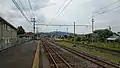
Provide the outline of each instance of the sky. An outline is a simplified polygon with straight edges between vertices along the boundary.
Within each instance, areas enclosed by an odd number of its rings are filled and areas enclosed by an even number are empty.
[[[94,26],[94,30],[101,29],[105,29],[111,26],[113,32],[120,32],[119,28],[120,26],[120,7],[119,9],[120,4],[120,0],[72,0],[72,1],[67,7],[60,15],[55,18],[55,20],[51,21],[58,11],[61,6],[61,5],[65,4],[64,5],[60,11],[65,7],[70,0],[30,0],[32,5],[32,10],[35,16],[37,22],[35,23],[38,24],[56,24],[61,25],[65,24],[68,25],[72,25],[75,20],[76,24],[77,25],[90,25],[87,27],[85,26],[76,26],[76,33],[80,34],[84,34],[92,32],[91,31],[91,18],[94,12],[95,17],[93,18],[95,19]],[[33,26],[29,23],[26,20],[19,11],[16,7],[12,1],[13,0],[0,0],[0,16],[2,17],[10,23],[16,27],[20,26],[24,26],[23,27],[27,32],[32,31],[33,31]],[[44,32],[59,31],[66,32],[68,27],[68,32],[74,32],[73,26],[67,26],[69,27],[61,26],[44,26],[36,25],[37,29],[38,27],[38,32]],[[16,0],[18,3],[20,6],[22,3],[24,9],[27,16],[30,21],[31,16],[30,9],[29,5],[28,0]],[[115,8],[117,9],[111,10],[114,8]],[[99,13],[103,13],[105,14],[101,14]],[[105,11],[110,11],[108,12]],[[117,8],[115,7],[119,7]],[[105,7],[106,6],[108,7]]]

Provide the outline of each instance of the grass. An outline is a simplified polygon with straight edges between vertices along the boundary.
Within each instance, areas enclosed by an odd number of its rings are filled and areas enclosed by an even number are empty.
[[[115,55],[110,54],[110,53],[97,50],[88,48],[84,46],[78,45],[80,46],[77,46],[73,49],[80,51],[86,52],[92,55],[94,55],[102,58],[110,61],[119,63],[120,61],[120,57]],[[66,42],[62,41],[63,42],[57,42],[57,43],[62,45],[65,46],[72,48],[73,44],[71,43]]]
[[[89,42],[88,46],[89,45],[95,46],[102,47],[115,50],[120,50],[120,43],[114,43],[116,42],[111,43],[99,42],[93,42],[93,45],[92,42]],[[82,42],[76,41],[76,43],[80,43]],[[72,42],[73,41],[67,40],[68,41]],[[84,43],[86,43],[85,40]]]
[[[93,46],[97,46],[107,48],[115,50],[120,50],[120,44],[118,43],[105,43],[99,42],[95,42],[94,41]],[[92,43],[89,44],[92,45]]]

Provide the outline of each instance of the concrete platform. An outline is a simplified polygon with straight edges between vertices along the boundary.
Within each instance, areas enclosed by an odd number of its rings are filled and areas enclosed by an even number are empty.
[[[22,43],[24,44],[17,45],[8,49],[4,50],[0,52],[0,68],[32,68],[33,61],[36,48],[37,44],[37,42],[33,43],[33,41],[29,41],[31,42]]]

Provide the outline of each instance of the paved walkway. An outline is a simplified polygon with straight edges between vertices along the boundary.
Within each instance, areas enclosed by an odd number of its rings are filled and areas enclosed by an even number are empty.
[[[0,68],[33,68],[33,64],[36,62],[35,59],[34,55],[38,54],[35,52],[38,51],[38,48],[36,48],[38,44],[38,42],[33,43],[33,41],[29,41],[31,42],[28,42],[15,46],[0,52]]]

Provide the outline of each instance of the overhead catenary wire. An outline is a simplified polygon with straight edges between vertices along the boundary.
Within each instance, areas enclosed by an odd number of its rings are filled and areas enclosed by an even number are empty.
[[[61,11],[59,10],[55,16],[49,23],[50,23],[56,19],[61,13],[62,15],[62,13],[68,6],[72,1],[73,0],[70,0]],[[60,6],[60,8],[61,8],[61,7]]]
[[[32,5],[31,0],[27,0],[30,7],[31,19],[35,17],[35,12],[34,14]],[[35,21],[38,22],[40,21]]]
[[[94,12],[100,11],[104,9],[106,9],[111,6],[119,2],[120,2],[120,0],[118,0],[116,1],[111,3],[103,7],[96,11]]]
[[[50,22],[55,18],[60,11],[67,1],[68,0],[64,0],[64,2],[60,7],[56,13],[55,16],[53,16],[52,20]]]
[[[21,2],[21,1],[19,0],[18,4],[20,4],[23,10],[23,12],[25,12],[26,15],[27,15],[27,17],[31,17],[29,19],[31,18],[34,17],[34,14],[33,11],[32,11],[33,9],[32,9],[32,4],[31,4],[31,1],[29,0],[25,1],[28,2],[29,8],[24,8],[28,5],[25,4],[24,6]],[[30,9],[29,11],[28,9]],[[29,14],[27,12],[29,12]],[[27,10],[26,9],[27,9]],[[29,15],[30,14],[30,15]]]
[[[33,12],[32,3],[31,5],[31,0],[28,0],[28,3],[30,7],[31,16],[34,17],[35,15]]]
[[[26,16],[18,4],[15,0],[12,0],[12,1],[17,8],[21,13],[23,16],[28,22],[29,23],[32,25],[32,24]]]
[[[104,11],[98,14],[91,17],[89,17],[91,18],[101,15],[114,10],[120,8],[120,6],[117,6],[117,7]],[[88,18],[88,19],[89,19],[89,18]]]
[[[111,11],[120,8],[120,5],[116,7],[109,9],[105,11],[102,11],[103,9],[106,9],[113,5],[112,5],[117,3],[120,2],[120,0],[117,0],[117,1],[113,2],[99,9],[99,10],[93,12],[94,13],[94,16],[91,17],[89,18],[92,18],[101,15]],[[97,15],[95,15],[95,13],[97,13]],[[101,12],[100,11],[101,11]]]
[[[23,10],[23,13],[27,15],[26,16],[28,19],[29,17],[28,13],[27,13],[25,8],[23,4],[22,4],[20,0],[16,3],[20,2],[19,3],[18,5],[20,6],[21,4],[21,10]]]
[[[93,12],[93,16],[89,18],[92,18],[92,33],[94,29],[94,23],[95,21],[94,21],[94,17],[101,15],[101,14],[105,14],[106,13],[116,9],[115,9],[120,8],[120,5],[111,9],[108,9],[112,5],[117,3],[120,2],[120,0],[118,0],[114,2],[109,4],[109,5],[107,5],[99,9],[99,11],[95,11],[95,12]],[[93,44],[93,37],[92,37],[92,44]],[[103,11],[104,9],[108,9],[108,10]],[[95,13],[97,13],[97,15],[94,15]],[[101,12],[102,11],[102,12]]]
[[[62,13],[68,6],[72,1],[73,0],[70,0],[67,4],[63,9],[57,16],[61,15]]]
[[[99,14],[103,14],[116,9],[120,8],[120,6],[117,6],[117,7],[110,9]]]
[[[36,24],[36,25],[49,26],[74,26],[74,25],[68,24]],[[87,27],[91,25],[76,25],[77,26],[87,26]]]

